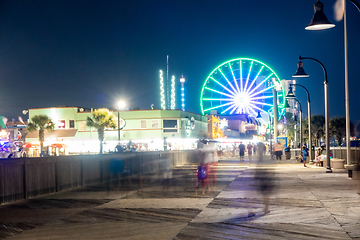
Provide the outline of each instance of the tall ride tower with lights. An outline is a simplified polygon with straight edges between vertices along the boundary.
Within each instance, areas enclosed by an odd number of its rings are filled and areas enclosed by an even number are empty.
[[[175,83],[175,78],[174,74],[171,78],[171,82],[170,83],[169,76],[169,57],[167,54],[167,62],[166,77],[166,81],[164,82],[163,72],[164,71],[160,70],[160,76],[159,74],[160,80],[160,95],[161,109],[165,110],[168,109],[174,110],[176,105],[175,104],[175,90],[176,92]]]
[[[181,88],[181,103],[182,111],[185,111],[185,100],[184,95],[185,97],[184,88],[185,79],[183,76],[180,78]]]

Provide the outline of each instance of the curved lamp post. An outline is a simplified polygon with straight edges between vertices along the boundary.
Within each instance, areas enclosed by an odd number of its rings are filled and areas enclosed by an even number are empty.
[[[293,93],[291,85],[292,86],[298,86],[302,88],[306,91],[308,99],[307,101],[308,107],[308,123],[309,141],[309,150],[310,162],[313,162],[312,155],[312,144],[311,127],[311,114],[310,99],[310,95],[308,90],[302,85],[298,84],[294,84],[290,83],[289,91],[286,97],[287,98],[296,98],[295,94]]]
[[[117,103],[118,111],[118,143],[121,147],[120,140],[120,110],[124,108],[125,107],[125,103],[124,101],[120,101]]]
[[[303,68],[303,64],[301,60],[306,59],[312,60],[318,62],[321,66],[323,68],[325,80],[324,81],[324,85],[325,105],[325,130],[326,138],[325,142],[327,150],[326,153],[327,164],[326,169],[326,173],[330,173],[332,172],[330,164],[330,151],[329,130],[329,111],[328,90],[328,86],[327,73],[326,69],[322,63],[318,60],[314,58],[308,57],[303,57],[299,56],[298,68],[296,72],[293,76],[294,77],[308,77],[309,75],[305,73],[304,69]]]
[[[345,69],[345,94],[346,116],[346,133],[347,161],[348,166],[351,164],[350,143],[350,121],[349,98],[348,75],[348,50],[347,29],[347,25],[346,4],[346,0],[343,0],[344,13],[344,47]],[[311,22],[305,29],[310,30],[321,30],[330,28],[336,26],[330,23],[326,23],[327,19],[325,15],[322,10],[323,6],[319,0],[314,5],[315,9],[315,13]],[[360,4],[354,0],[350,0],[355,6],[360,13]]]
[[[302,134],[302,114],[303,116],[302,107],[300,101],[294,97],[292,99],[296,101],[297,101],[298,105],[299,103],[300,111],[300,150],[302,147],[302,137],[303,139]],[[286,100],[286,102],[284,108],[290,108],[290,106]]]

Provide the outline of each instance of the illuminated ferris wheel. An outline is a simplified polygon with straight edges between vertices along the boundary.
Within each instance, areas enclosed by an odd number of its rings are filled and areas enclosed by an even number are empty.
[[[206,80],[203,86],[201,96],[201,109],[203,114],[211,114],[215,109],[217,114],[223,115],[246,114],[252,117],[257,118],[259,111],[262,116],[266,116],[269,112],[272,116],[273,108],[273,88],[276,87],[278,94],[278,104],[279,116],[283,115],[283,108],[285,101],[285,93],[279,78],[275,72],[267,65],[257,60],[246,58],[238,58],[223,63],[212,71]]]

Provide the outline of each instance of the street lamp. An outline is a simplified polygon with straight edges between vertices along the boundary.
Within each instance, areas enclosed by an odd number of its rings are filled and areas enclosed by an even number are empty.
[[[303,64],[300,60],[307,59],[312,60],[318,62],[321,66],[323,68],[325,80],[324,81],[324,85],[325,105],[325,128],[326,140],[325,142],[327,150],[326,152],[327,164],[326,169],[326,173],[331,173],[332,171],[330,165],[330,151],[329,130],[329,111],[328,90],[328,86],[327,73],[326,69],[322,63],[318,60],[314,58],[308,57],[303,57],[299,56],[299,59],[298,68],[296,72],[293,76],[294,77],[306,77],[310,76],[306,74],[303,68]]]
[[[302,130],[302,119],[303,115],[302,106],[299,100],[295,98],[292,98],[299,104],[300,110],[300,151],[303,145],[302,142],[303,137]]]
[[[120,110],[124,108],[125,107],[125,103],[124,101],[120,101],[117,103],[118,111],[118,142],[119,146],[121,146],[120,141]]]
[[[315,12],[313,18],[311,22],[305,29],[308,30],[315,30],[326,29],[330,28],[335,27],[335,25],[329,22],[323,11],[323,4],[318,0],[317,1],[314,5],[314,10]]]
[[[348,52],[347,29],[347,25],[346,4],[346,0],[343,0],[344,22],[344,47],[345,69],[345,94],[346,116],[346,132],[347,160],[347,164],[349,165],[351,164],[350,153],[350,121],[349,98],[348,75]],[[318,1],[314,6],[315,6],[315,13],[312,21],[309,26],[308,26],[304,29],[311,30],[320,30],[329,28],[324,24],[324,19],[328,20],[327,19],[324,13],[322,11],[322,16],[315,19],[315,15],[317,14],[316,7],[315,5],[319,3],[321,4],[321,8],[322,10],[322,5],[323,4]],[[358,10],[360,13],[360,4],[354,0],[350,0],[355,6]]]
[[[291,85],[292,86],[298,86],[302,88],[306,91],[308,99],[307,101],[308,107],[308,123],[309,141],[309,150],[310,162],[312,162],[313,161],[312,156],[312,145],[311,128],[311,114],[310,99],[310,95],[307,89],[302,85],[298,84],[294,84],[290,83],[289,90],[288,94],[287,94],[286,98],[296,98],[295,94],[293,93]]]

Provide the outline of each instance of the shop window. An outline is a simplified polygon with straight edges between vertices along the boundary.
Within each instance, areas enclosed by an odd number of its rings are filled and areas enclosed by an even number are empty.
[[[82,122],[80,122],[80,131],[86,131],[86,122],[84,121]]]
[[[58,129],[64,129],[65,127],[65,120],[59,120],[58,123],[58,127],[57,125]]]
[[[152,128],[158,129],[159,127],[159,120],[155,119],[157,120],[152,120]]]
[[[147,120],[141,120],[141,124],[140,128],[147,128]]]
[[[166,133],[171,133],[178,132],[177,124],[178,124],[177,122],[179,121],[175,120],[163,120],[163,132]]]
[[[75,121],[73,120],[69,120],[69,128],[75,128]]]

